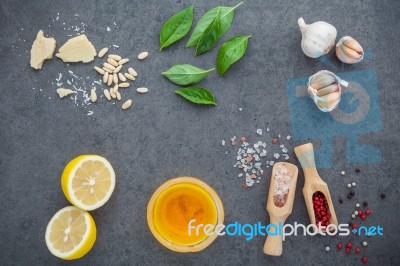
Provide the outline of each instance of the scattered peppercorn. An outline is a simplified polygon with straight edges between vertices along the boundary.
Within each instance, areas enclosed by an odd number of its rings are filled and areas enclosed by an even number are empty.
[[[350,191],[350,195],[353,196],[355,195],[355,192],[352,188]]]
[[[365,240],[362,244],[364,247],[367,246],[367,242]]]
[[[345,252],[349,254],[351,251],[351,249],[349,248],[347,248],[346,247]]]
[[[357,229],[358,227],[358,225],[356,224],[354,224],[352,225],[353,229]]]
[[[365,256],[364,255],[361,259],[361,260],[363,263],[367,263],[368,261],[367,257]]]
[[[364,215],[363,214],[362,210],[358,210],[358,215],[360,216]]]
[[[358,169],[357,167],[355,170],[356,173],[359,173],[360,171],[359,167]]]
[[[341,171],[341,175],[344,176],[345,175],[345,171]]]
[[[359,208],[360,206],[360,204],[358,203],[356,203],[356,207]]]
[[[371,212],[368,208],[365,212],[366,215],[370,215],[371,213]]]
[[[327,252],[330,250],[330,247],[327,246],[325,249]]]
[[[350,222],[348,223],[351,228],[353,224],[353,223]]]
[[[347,197],[348,199],[352,199],[352,195],[350,194],[348,194]]]
[[[379,195],[381,196],[380,197],[383,199],[387,196],[383,193]]]
[[[365,200],[363,203],[364,208],[365,207],[369,206],[368,205],[368,204]]]
[[[356,182],[352,182],[352,184],[351,184],[354,188],[356,186]]]
[[[355,253],[358,254],[361,252],[361,248],[359,247],[358,246],[355,250]]]
[[[339,202],[341,205],[343,202],[343,201],[340,197]]]
[[[278,142],[278,138],[272,138],[272,144],[274,144]]]
[[[352,248],[352,243],[350,242],[348,242],[346,246],[348,248]]]
[[[351,183],[348,183],[347,186],[349,188],[353,187],[352,186]]]
[[[367,219],[365,215],[361,215],[361,219],[364,221]]]
[[[340,250],[342,249],[342,244],[340,243],[337,244],[337,249]]]
[[[352,214],[351,216],[354,220],[356,216],[356,215]]]

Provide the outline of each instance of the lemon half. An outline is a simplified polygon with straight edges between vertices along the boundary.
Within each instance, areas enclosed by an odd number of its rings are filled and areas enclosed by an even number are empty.
[[[96,227],[93,219],[89,213],[74,206],[68,206],[58,211],[51,219],[46,229],[45,239],[47,247],[53,255],[66,260],[71,260],[80,258],[89,252],[94,244],[96,239]]]
[[[81,155],[69,162],[62,173],[61,183],[62,189],[66,197],[72,204],[81,209],[90,211],[98,208],[104,205],[108,201],[112,194],[115,187],[115,173],[110,163],[103,157],[96,155]]]

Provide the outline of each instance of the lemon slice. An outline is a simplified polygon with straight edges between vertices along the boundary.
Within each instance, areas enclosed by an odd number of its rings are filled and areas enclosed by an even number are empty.
[[[104,205],[108,201],[112,194],[115,186],[115,173],[110,163],[103,157],[96,155],[81,155],[68,163],[62,174],[61,183],[64,194],[69,201],[75,206],[88,211],[96,209]]]
[[[60,258],[67,260],[71,260],[80,258],[89,252],[94,244],[96,239],[96,227],[93,218],[89,213],[74,206],[68,206],[58,211],[52,218],[47,226],[45,236],[46,245],[52,254]]]

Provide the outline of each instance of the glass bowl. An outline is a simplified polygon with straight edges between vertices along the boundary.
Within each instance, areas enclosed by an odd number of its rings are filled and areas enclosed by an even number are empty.
[[[184,176],[186,177],[177,177],[169,180],[164,183],[154,192],[149,201],[147,208],[147,220],[149,228],[153,235],[162,245],[171,250],[178,252],[197,252],[202,250],[209,246],[213,241],[217,238],[218,234],[214,232],[212,235],[208,236],[203,240],[194,244],[178,244],[171,241],[165,238],[157,229],[154,222],[154,210],[156,202],[158,198],[164,191],[172,186],[185,183],[195,185],[200,188],[207,192],[212,199],[215,205],[217,221],[216,219],[216,225],[223,224],[224,220],[224,211],[223,204],[220,198],[217,193],[214,189],[204,182],[197,178]]]

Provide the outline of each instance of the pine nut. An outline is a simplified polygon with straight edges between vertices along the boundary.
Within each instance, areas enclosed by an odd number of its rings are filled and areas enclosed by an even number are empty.
[[[110,89],[109,94],[110,92],[110,96],[114,99],[116,99],[116,95],[112,89]]]
[[[149,53],[147,52],[143,52],[138,55],[138,59],[141,60],[146,59],[144,58],[148,57]]]
[[[118,76],[120,81],[125,82],[126,81],[126,77],[121,73],[118,73]]]
[[[137,77],[137,73],[134,69],[130,67],[129,69],[128,67],[128,70],[129,74],[130,74],[135,77]]]
[[[115,85],[113,89],[114,93],[117,93],[119,88],[118,84],[115,84]]]
[[[103,66],[111,70],[115,70],[115,67],[108,63],[103,63]]]
[[[129,60],[128,58],[123,58],[125,59],[121,59],[118,63],[120,65],[122,65],[130,61]]]
[[[105,67],[102,68],[102,69],[107,72],[109,73],[113,73],[113,70],[111,70]]]
[[[131,80],[135,80],[135,77],[128,73],[124,73],[124,76],[129,79]]]
[[[99,74],[104,75],[105,71],[102,69],[96,66],[94,68]]]
[[[138,88],[135,90],[139,93],[143,93],[141,94],[146,93],[148,92],[148,88],[142,87]]]
[[[90,96],[91,102],[94,102],[92,103],[96,102],[97,98],[96,91],[94,87],[92,90],[91,88]]]
[[[117,85],[119,85],[119,88],[125,88],[129,87],[130,84],[128,82],[124,82]]]
[[[113,76],[113,82],[116,84],[118,84],[118,75],[114,73]]]
[[[119,63],[113,59],[112,58],[108,58],[107,60],[107,64],[108,63],[113,66],[116,67],[120,64]]]
[[[108,86],[112,86],[111,85],[113,81],[113,75],[109,74],[107,84]]]
[[[119,91],[116,92],[117,100],[121,101],[120,100],[122,99],[121,95]]]
[[[113,54],[109,54],[108,57],[113,59],[117,61],[121,60],[121,56],[120,56]]]
[[[106,89],[105,88],[103,92],[104,94],[107,99],[107,100],[111,100],[110,92]]]
[[[132,100],[130,99],[126,101],[122,104],[122,109],[125,110],[131,107],[132,105]]]
[[[108,71],[107,73],[106,71],[103,76],[103,82],[106,83],[107,83],[109,75]]]
[[[113,72],[116,73],[118,73],[121,69],[123,66],[121,65],[117,67],[116,68]]]
[[[99,59],[100,58],[104,56],[108,51],[108,48],[104,48],[100,50],[98,54]]]

